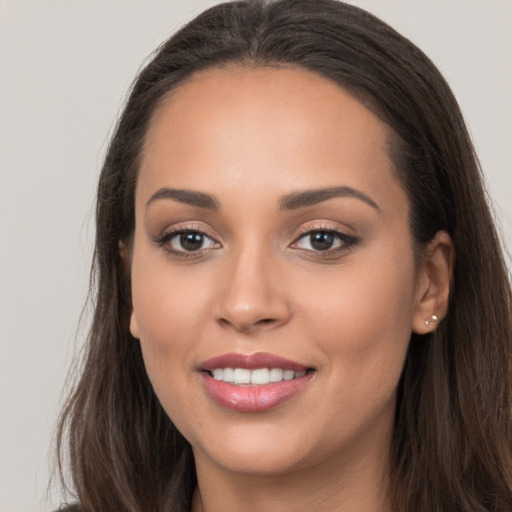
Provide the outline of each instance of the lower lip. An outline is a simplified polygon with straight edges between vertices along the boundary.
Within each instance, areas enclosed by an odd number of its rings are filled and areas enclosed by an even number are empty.
[[[234,385],[215,379],[208,373],[204,372],[202,375],[202,380],[208,393],[217,403],[226,408],[242,412],[259,412],[271,409],[291,399],[303,390],[312,379],[314,372],[309,372],[302,377],[286,381],[271,383],[264,385]]]

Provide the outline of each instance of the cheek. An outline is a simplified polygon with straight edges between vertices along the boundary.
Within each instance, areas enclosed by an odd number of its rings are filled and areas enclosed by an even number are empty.
[[[154,391],[161,405],[177,427],[187,438],[191,435],[187,426],[198,421],[193,419],[197,413],[195,405],[191,407],[190,378],[193,363],[190,356],[191,352],[190,348],[199,335],[200,330],[197,309],[192,297],[188,297],[186,291],[182,294],[170,291],[169,284],[166,279],[139,280],[139,286],[134,288],[134,309],[139,329],[139,337],[145,368]]]
[[[368,391],[373,384],[376,393],[389,393],[394,389],[401,373],[410,337],[415,293],[414,265],[412,257],[380,259],[380,264],[370,261],[365,265],[348,265],[342,268],[329,279],[325,279],[323,287],[308,287],[310,292],[301,294],[308,299],[302,305],[304,327],[326,355],[333,372],[333,378],[342,377],[350,387]],[[397,264],[385,264],[386,260]]]
[[[144,341],[162,342],[166,346],[173,346],[177,343],[187,343],[187,338],[193,337],[202,321],[209,287],[201,286],[198,282],[194,265],[190,266],[185,265],[177,266],[170,263],[168,257],[162,249],[157,249],[147,242],[142,234],[136,232],[131,271],[133,309],[139,332],[139,337]]]
[[[156,393],[164,404],[172,398],[171,390],[183,384],[183,374],[192,367],[190,349],[199,337],[204,323],[204,314],[207,309],[204,305],[206,290],[192,285],[185,272],[173,272],[164,255],[154,256],[141,244],[134,250],[131,275],[132,281],[132,325],[136,325],[138,337],[140,341],[145,366]]]

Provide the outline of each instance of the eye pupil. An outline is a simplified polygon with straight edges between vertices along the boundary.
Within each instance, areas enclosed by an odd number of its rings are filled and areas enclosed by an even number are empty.
[[[200,233],[189,232],[180,234],[180,244],[182,248],[188,251],[192,251],[200,249],[202,247],[204,239],[203,235]]]
[[[310,234],[310,240],[311,246],[315,249],[320,251],[327,250],[331,248],[334,242],[334,234],[329,232],[321,231]]]

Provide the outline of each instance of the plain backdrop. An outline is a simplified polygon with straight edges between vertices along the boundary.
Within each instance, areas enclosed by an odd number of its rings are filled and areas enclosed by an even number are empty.
[[[93,203],[95,185],[107,140],[130,83],[145,58],[166,37],[203,8],[218,2],[199,0],[0,0],[0,427],[0,512],[52,510],[59,502],[58,490],[45,499],[51,461],[50,446],[69,364],[84,339],[88,317],[80,328],[78,320],[85,300],[94,233]],[[459,100],[477,147],[501,228],[510,250],[512,245],[512,0],[353,0],[381,17],[421,47],[444,73]]]

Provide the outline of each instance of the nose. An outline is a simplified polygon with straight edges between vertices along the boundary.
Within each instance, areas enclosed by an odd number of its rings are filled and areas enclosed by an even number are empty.
[[[291,316],[290,302],[286,299],[286,288],[283,275],[269,256],[255,251],[248,249],[237,257],[235,261],[226,262],[226,271],[219,273],[219,291],[214,309],[215,318],[221,325],[245,333],[252,333],[272,329],[287,323]]]

